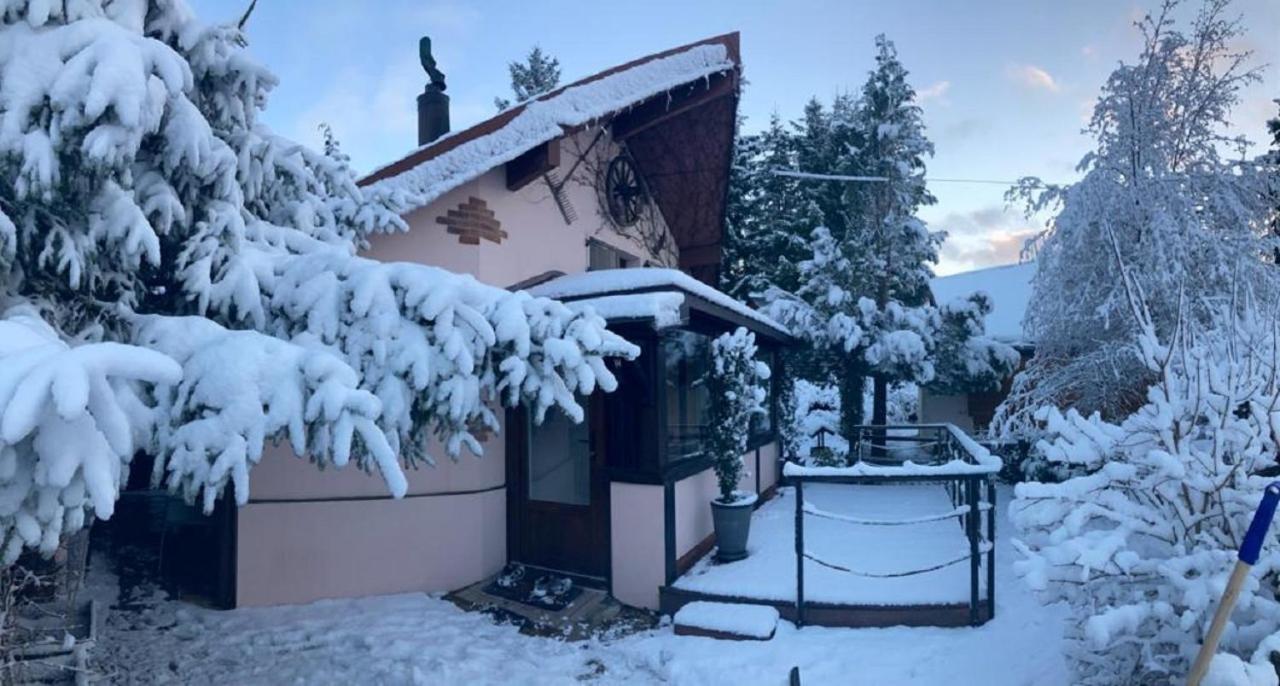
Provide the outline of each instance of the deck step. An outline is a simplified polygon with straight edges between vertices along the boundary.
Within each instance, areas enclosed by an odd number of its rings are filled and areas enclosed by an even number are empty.
[[[779,612],[771,606],[701,601],[695,601],[685,605],[674,615],[675,635],[700,636],[728,640],[768,640],[773,637],[779,618]]]

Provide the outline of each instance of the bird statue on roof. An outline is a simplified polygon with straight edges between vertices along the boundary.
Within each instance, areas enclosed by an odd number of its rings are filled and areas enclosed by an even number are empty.
[[[419,45],[420,61],[424,70],[430,78],[430,86],[434,86],[440,91],[446,91],[445,74],[438,69],[436,62],[431,53],[431,41],[429,37],[423,36],[420,40]]]

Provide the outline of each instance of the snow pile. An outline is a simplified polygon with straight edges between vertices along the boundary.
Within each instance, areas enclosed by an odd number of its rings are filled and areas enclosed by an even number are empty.
[[[355,257],[369,233],[404,228],[389,195],[362,193],[333,140],[323,155],[276,135],[257,120],[276,78],[250,57],[238,25],[202,25],[183,2],[32,2],[0,3],[0,179],[0,308],[16,303],[36,308],[6,324],[3,373],[22,391],[0,398],[6,422],[0,477],[5,522],[19,527],[4,543],[11,558],[18,543],[49,550],[60,530],[78,526],[91,497],[93,514],[110,516],[108,501],[135,447],[156,453],[156,480],[209,508],[228,481],[242,503],[264,440],[284,438],[316,464],[377,468],[393,494],[403,493],[402,463],[423,461],[427,435],[434,431],[452,458],[480,446],[472,431],[496,427],[495,406],[525,403],[538,420],[552,406],[580,419],[578,396],[615,387],[604,360],[639,352],[607,329],[601,316],[550,300],[484,286],[473,279],[418,265],[384,264]],[[578,95],[561,101],[569,111],[585,105]],[[706,50],[675,61],[689,69]],[[63,438],[59,448],[45,444],[56,430]],[[661,73],[645,81],[657,88]]]
[[[402,213],[428,204],[446,192],[475,178],[541,144],[563,136],[565,130],[584,125],[625,109],[643,100],[684,84],[737,68],[722,44],[697,45],[669,56],[657,58],[591,81],[563,88],[516,108],[516,114],[493,132],[468,141],[429,159],[406,171],[368,185],[365,192],[390,198]],[[446,137],[429,144],[435,146],[449,141]]]
[[[787,329],[776,321],[762,313],[677,269],[661,268],[629,268],[591,271],[561,276],[529,289],[534,295],[559,299],[570,299],[657,289],[677,289],[693,295],[713,304],[723,307],[783,334],[787,334]]]
[[[144,384],[173,384],[180,378],[181,369],[172,359],[151,350],[112,343],[67,344],[31,307],[16,307],[0,317],[0,539],[4,566],[14,562],[25,546],[50,554],[56,550],[61,536],[76,532],[93,516],[110,517],[137,445],[135,438],[148,432],[148,409],[144,403]]]
[[[1070,601],[1074,609],[1073,656],[1080,683],[1110,683],[1116,674],[1128,675],[1136,682],[1162,681],[1184,675],[1198,648],[1235,562],[1237,548],[1270,479],[1260,473],[1274,467],[1280,418],[1280,387],[1276,380],[1279,344],[1274,320],[1255,317],[1252,307],[1235,303],[1239,313],[1225,312],[1214,326],[1204,329],[1182,322],[1171,344],[1159,338],[1134,282],[1127,283],[1139,336],[1135,350],[1155,379],[1146,394],[1146,404],[1116,422],[1046,406],[1035,414],[1046,434],[1034,449],[1062,482],[1019,484],[1011,511],[1023,540],[1017,544],[1026,557],[1016,567],[1029,584],[1050,599]],[[1280,546],[1273,526],[1254,571],[1247,581],[1220,649],[1263,665],[1280,641],[1280,599],[1276,591],[1276,574],[1280,567]]]
[[[1220,653],[1214,656],[1207,672],[1201,682],[1201,686],[1275,686],[1278,682],[1275,667],[1268,662],[1260,664],[1250,664],[1233,655]]]
[[[677,626],[684,626],[767,640],[774,634],[779,618],[779,612],[772,606],[695,601],[685,605],[674,615],[673,620]]]

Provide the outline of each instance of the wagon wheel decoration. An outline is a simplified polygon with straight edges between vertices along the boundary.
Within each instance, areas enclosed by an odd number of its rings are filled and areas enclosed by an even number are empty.
[[[611,218],[615,224],[621,227],[629,226],[639,221],[645,199],[645,192],[634,164],[627,156],[619,155],[610,162],[606,173],[605,188],[607,207]]]

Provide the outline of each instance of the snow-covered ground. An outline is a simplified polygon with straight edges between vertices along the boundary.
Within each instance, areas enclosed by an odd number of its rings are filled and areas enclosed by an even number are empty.
[[[783,621],[772,641],[738,642],[675,636],[669,626],[634,635],[575,643],[522,635],[513,626],[496,624],[486,615],[463,612],[444,600],[419,594],[324,602],[303,606],[217,612],[174,601],[160,601],[146,610],[116,613],[98,653],[112,683],[271,684],[610,684],[785,684],[791,666],[799,666],[804,684],[908,684],[1059,685],[1069,681],[1062,652],[1063,607],[1041,607],[1012,575],[1007,526],[999,533],[997,619],[980,628],[797,629]]]
[[[955,518],[901,526],[874,526],[808,515],[805,521],[805,548],[809,553],[831,563],[869,574],[890,574],[928,568],[968,555],[968,541]],[[702,592],[779,600],[795,600],[794,489],[783,489],[778,497],[761,507],[753,517],[748,559],[728,564],[715,564],[708,556],[675,583],[678,587]],[[876,605],[968,603],[969,595],[969,566],[967,561],[915,576],[876,578],[853,576],[808,560],[806,564],[806,599],[817,602],[837,602]],[[905,485],[861,485],[811,484],[805,487],[806,505],[840,516],[875,521],[914,519],[945,514],[956,509],[941,484]]]

